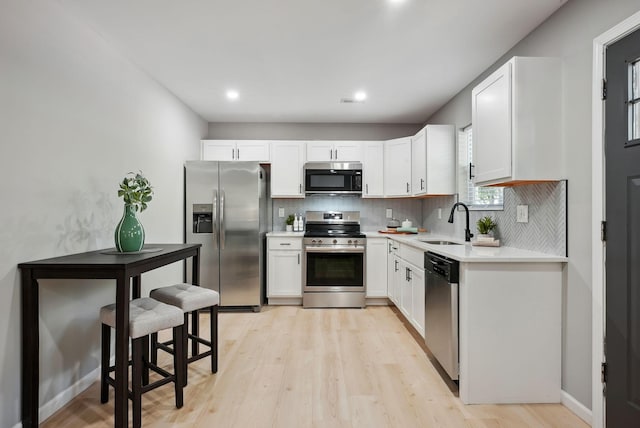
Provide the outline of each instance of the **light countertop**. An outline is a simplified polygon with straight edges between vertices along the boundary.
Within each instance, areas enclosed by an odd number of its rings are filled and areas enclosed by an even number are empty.
[[[364,232],[368,238],[390,238],[404,244],[409,245],[420,250],[429,251],[463,262],[507,262],[511,263],[530,262],[567,262],[569,258],[561,256],[503,246],[499,247],[489,247],[473,246],[469,243],[465,243],[463,239],[458,239],[447,236],[428,233],[422,233],[409,235],[405,234],[384,234],[377,231]],[[439,240],[456,242],[463,245],[438,245],[421,242],[423,240]]]
[[[277,231],[271,231],[273,232],[269,232],[265,235],[268,237],[286,237],[293,238],[297,237],[302,238],[304,234],[304,232],[297,232]]]

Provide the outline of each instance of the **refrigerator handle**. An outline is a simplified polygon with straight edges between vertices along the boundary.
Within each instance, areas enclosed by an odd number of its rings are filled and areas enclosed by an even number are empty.
[[[221,190],[220,203],[220,250],[224,250],[226,236],[225,231],[225,220],[224,216],[225,212],[225,194],[224,190]]]
[[[213,226],[214,228],[213,239],[215,246],[216,250],[218,247],[218,224],[217,220],[218,191],[214,189],[213,200]]]

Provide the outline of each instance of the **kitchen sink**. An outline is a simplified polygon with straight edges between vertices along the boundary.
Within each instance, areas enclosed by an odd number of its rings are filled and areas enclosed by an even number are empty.
[[[461,244],[456,242],[439,240],[418,240],[421,242],[434,245],[463,245]]]

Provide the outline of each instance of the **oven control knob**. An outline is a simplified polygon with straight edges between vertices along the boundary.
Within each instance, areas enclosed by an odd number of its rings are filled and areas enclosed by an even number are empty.
[[[348,244],[352,244],[352,240],[348,240]],[[357,241],[356,242],[357,244]]]
[[[324,242],[322,240],[318,240],[318,244],[322,244]]]
[[[311,241],[312,244],[315,244],[316,242],[315,238],[314,240]]]
[[[353,242],[356,247],[358,244],[358,240],[354,240],[354,242]],[[348,242],[351,243],[351,242],[352,241]]]
[[[333,240],[333,244],[337,244],[338,241],[335,239]]]

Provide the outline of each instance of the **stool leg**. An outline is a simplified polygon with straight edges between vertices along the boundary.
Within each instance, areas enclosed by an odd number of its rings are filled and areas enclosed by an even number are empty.
[[[151,353],[150,357],[153,364],[157,365],[158,349],[157,345],[158,343],[158,334],[156,333],[152,333],[151,336]]]
[[[191,332],[193,336],[198,337],[199,337],[199,315],[197,310],[192,312],[192,319]],[[199,345],[198,341],[194,340],[192,342],[192,355],[195,356],[199,354]]]
[[[149,383],[149,371],[150,373],[149,364],[149,336],[144,336],[141,338],[142,344],[142,358],[143,362],[142,371],[142,385],[147,386]]]
[[[212,373],[217,373],[218,369],[218,305],[215,305],[210,308],[210,322],[211,354],[211,369]]]
[[[107,403],[108,401],[109,395],[107,379],[109,375],[110,353],[110,337],[111,327],[105,324],[102,324],[102,331],[101,336],[102,340],[101,357],[101,403]]]
[[[144,372],[143,363],[143,355],[144,337],[132,339],[132,357],[133,361],[132,366],[132,400],[133,422],[133,427],[137,428],[141,427],[141,403],[143,370]]]
[[[186,383],[186,364],[184,364],[186,357],[186,349],[183,348],[184,343],[183,338],[186,329],[183,324],[182,326],[173,327],[173,332],[174,350],[173,354],[174,374],[174,382],[176,406],[178,408],[183,407],[183,387]]]
[[[183,375],[183,386],[187,386],[188,380],[188,367],[187,369],[188,362],[188,337],[189,333],[188,326],[188,313],[184,313],[184,322],[182,328],[183,332],[181,338],[183,358],[182,360],[184,377]],[[174,358],[177,351],[177,345],[174,336]]]

